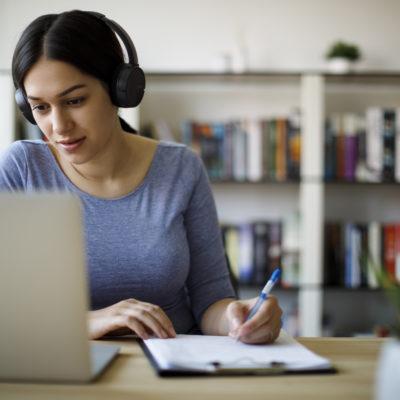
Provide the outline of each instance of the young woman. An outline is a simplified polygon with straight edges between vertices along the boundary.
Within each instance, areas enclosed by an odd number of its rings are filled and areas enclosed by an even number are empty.
[[[143,94],[144,78],[138,65],[133,45],[126,36],[123,40],[130,57],[130,66],[124,65],[123,52],[116,35],[119,26],[99,14],[74,10],[58,14],[44,15],[33,21],[24,31],[15,49],[12,70],[18,104],[27,118],[38,125],[47,141],[18,141],[11,146],[0,161],[0,191],[65,190],[79,195],[83,207],[91,306],[88,316],[90,338],[95,339],[105,335],[132,332],[143,338],[155,335],[161,338],[174,337],[176,333],[202,332],[213,335],[230,335],[248,343],[272,342],[278,336],[281,325],[281,309],[272,295],[251,320],[244,322],[256,299],[241,301],[235,299],[228,272],[213,198],[202,163],[194,153],[183,145],[154,141],[137,135],[118,115],[118,106],[126,105],[120,97],[126,86],[133,85],[134,104],[139,103]],[[119,76],[121,69],[135,69],[133,83],[128,78]]]

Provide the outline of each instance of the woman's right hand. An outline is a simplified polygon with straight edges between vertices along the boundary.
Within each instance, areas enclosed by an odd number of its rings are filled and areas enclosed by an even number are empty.
[[[151,336],[154,335],[160,338],[171,338],[176,336],[173,324],[165,313],[159,306],[152,304],[143,302],[133,299],[127,299],[105,308],[89,312],[88,321],[89,335],[90,339],[98,339],[106,335],[117,335],[133,333],[137,334],[142,339],[147,339]]]

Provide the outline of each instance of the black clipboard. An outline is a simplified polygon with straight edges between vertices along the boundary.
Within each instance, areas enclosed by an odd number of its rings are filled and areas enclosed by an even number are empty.
[[[265,376],[301,374],[329,374],[336,373],[337,369],[332,365],[326,368],[294,370],[287,369],[284,363],[275,362],[264,366],[254,366],[241,368],[231,367],[214,362],[197,368],[192,366],[176,365],[171,365],[166,368],[159,364],[143,340],[139,340],[139,344],[158,376],[163,377],[174,377],[197,376]]]

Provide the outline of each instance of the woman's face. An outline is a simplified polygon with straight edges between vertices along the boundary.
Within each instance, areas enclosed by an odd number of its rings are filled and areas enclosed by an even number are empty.
[[[78,69],[70,64],[60,61],[46,59],[42,57],[28,72],[24,81],[24,86],[28,100],[31,106],[34,117],[38,125],[51,144],[55,147],[59,155],[70,162],[76,164],[82,164],[101,157],[113,135],[117,133],[120,129],[117,113],[117,108],[113,105],[105,88],[98,79],[83,73]]]

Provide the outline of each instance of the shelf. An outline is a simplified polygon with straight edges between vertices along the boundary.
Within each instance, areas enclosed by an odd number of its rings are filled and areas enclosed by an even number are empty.
[[[400,189],[400,182],[393,181],[389,182],[372,182],[352,181],[325,181],[324,183],[327,185],[337,186],[341,185],[350,186],[354,186],[358,187],[362,186],[385,187],[399,187]]]
[[[300,184],[300,180],[293,180],[279,181],[269,180],[251,181],[247,181],[227,180],[212,180],[210,181],[212,185],[266,185],[296,185]]]
[[[372,182],[350,181],[323,181],[323,179],[309,177],[307,178],[303,178],[300,180],[293,180],[279,181],[271,180],[249,181],[225,180],[210,180],[211,184],[220,185],[229,185],[227,184],[241,185],[297,185],[303,182],[308,183],[323,183],[328,186],[333,186],[333,187],[342,185],[348,187],[354,186],[355,187],[364,187],[362,186],[371,187],[392,187],[400,188],[400,182]]]
[[[384,293],[383,288],[374,288],[366,287],[350,288],[338,286],[329,286],[309,284],[309,285],[305,284],[300,286],[292,287],[274,287],[273,291],[279,292],[296,292],[300,290],[317,290],[319,289],[328,292],[336,292],[355,293],[353,292],[362,293]],[[258,291],[262,289],[262,285],[243,285],[239,284],[239,290],[253,290]]]

